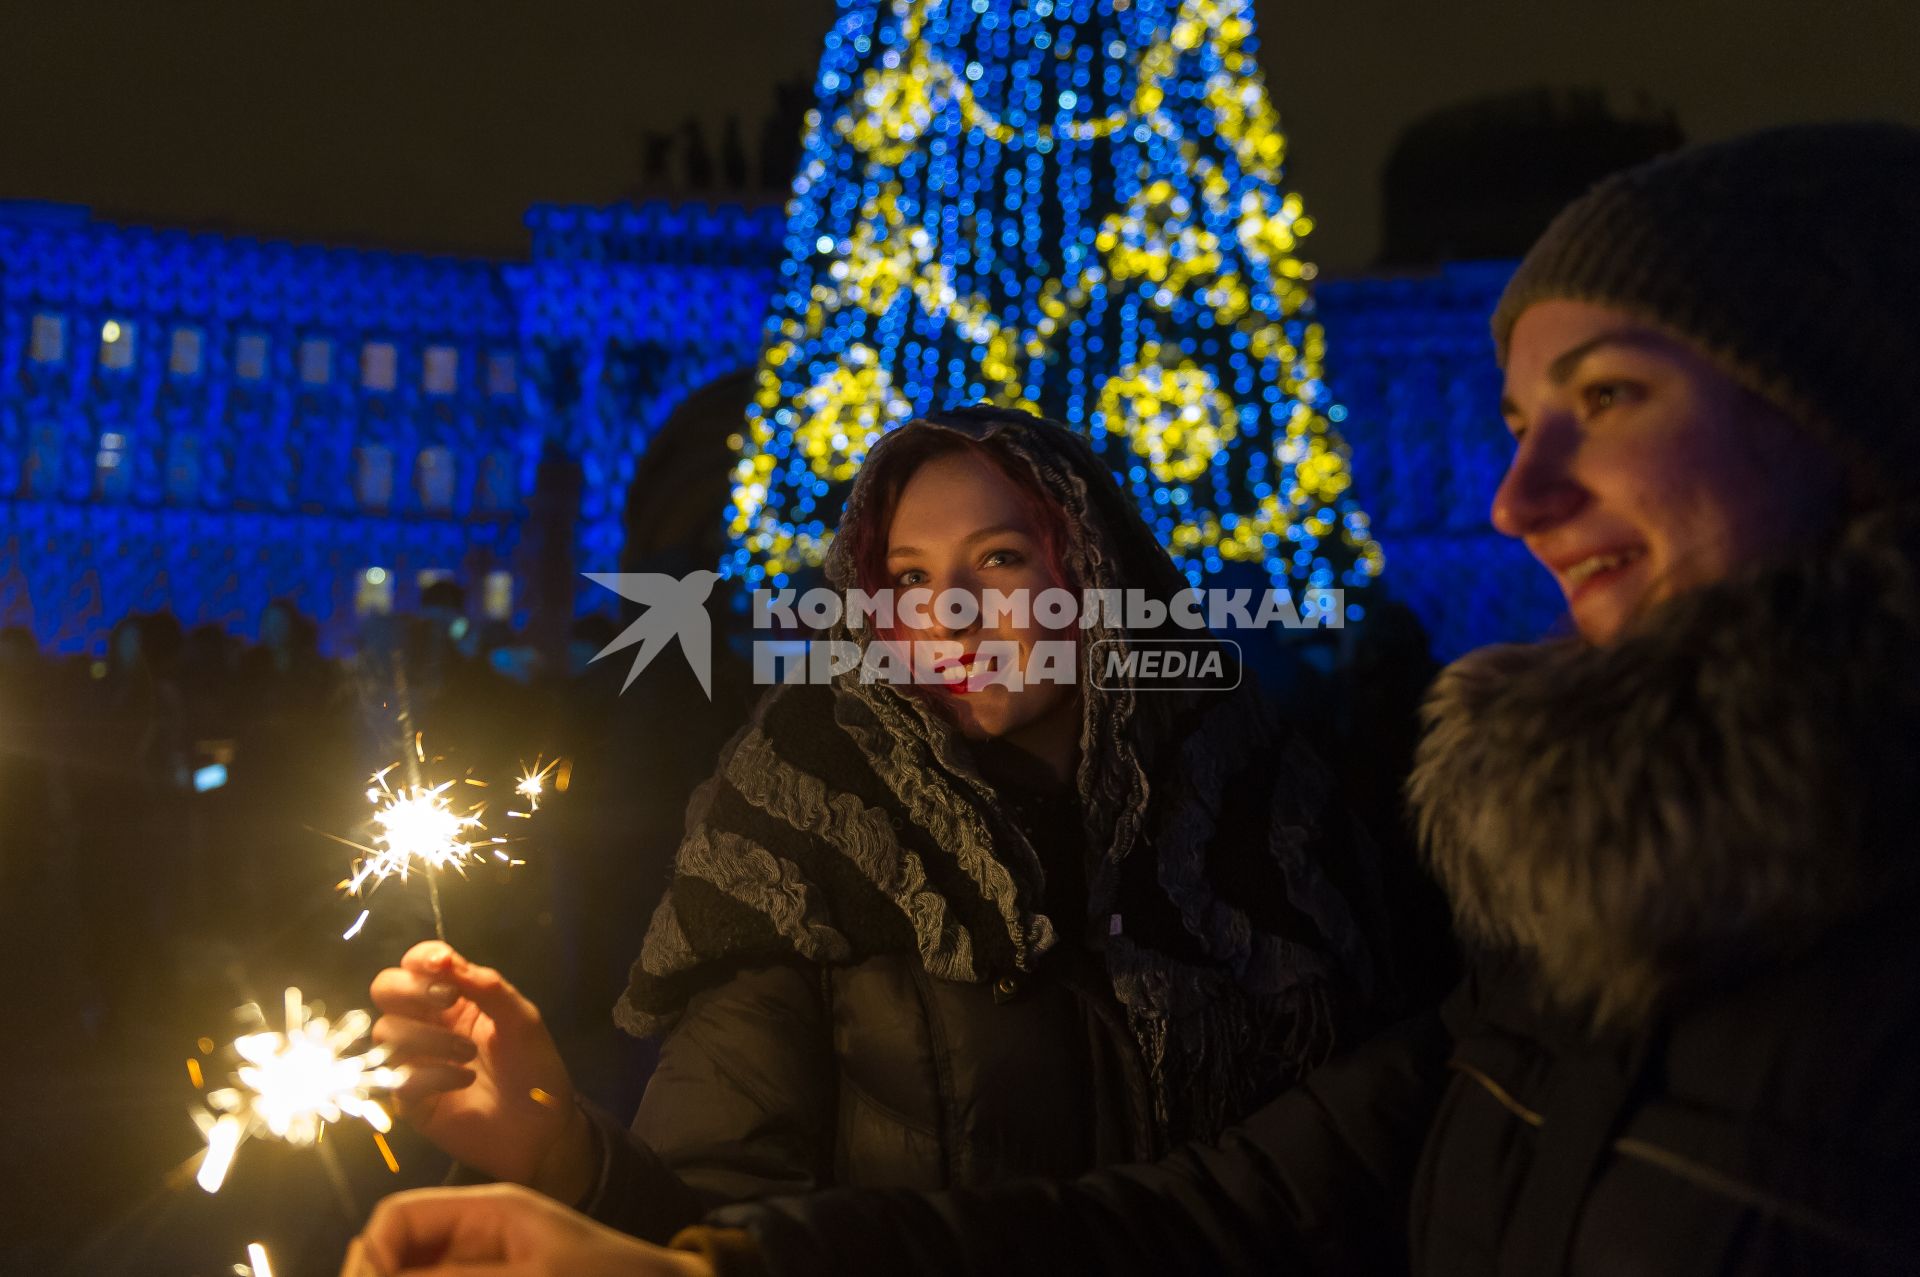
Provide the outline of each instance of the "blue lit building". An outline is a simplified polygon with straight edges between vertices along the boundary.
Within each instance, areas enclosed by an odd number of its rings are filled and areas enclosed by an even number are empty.
[[[654,205],[610,209],[542,207],[530,213],[531,262],[504,266],[499,273],[514,307],[522,366],[526,372],[525,420],[536,448],[550,441],[581,465],[583,482],[578,550],[583,570],[613,570],[621,552],[623,507],[638,458],[667,414],[694,390],[754,364],[785,230],[781,209]]]
[[[1451,264],[1428,274],[1331,279],[1316,285],[1316,302],[1327,331],[1329,383],[1347,412],[1341,428],[1352,448],[1356,489],[1365,494],[1388,559],[1379,587],[1412,607],[1431,635],[1435,653],[1447,659],[1484,643],[1538,638],[1564,611],[1559,588],[1522,545],[1496,533],[1488,522],[1490,502],[1512,454],[1512,443],[1498,412],[1501,376],[1494,361],[1488,321],[1513,262]]]
[[[265,602],[287,596],[321,621],[328,646],[345,646],[361,613],[410,608],[422,583],[450,573],[467,584],[477,614],[525,622],[525,531],[541,459],[567,458],[582,475],[574,564],[583,571],[615,568],[633,465],[666,415],[698,387],[754,364],[786,230],[780,210],[653,204],[621,209],[535,208],[529,259],[502,263],[287,244],[108,224],[66,207],[0,205],[0,625],[28,625],[44,645],[63,652],[96,650],[126,612],[171,609],[188,625],[210,621],[249,636]],[[1538,634],[1558,609],[1551,582],[1486,526],[1485,509],[1507,455],[1485,322],[1507,266],[1452,266],[1429,276],[1321,281],[1315,295],[1328,331],[1328,379],[1344,408],[1355,475],[1389,559],[1383,587],[1415,608],[1445,655],[1485,641]]]

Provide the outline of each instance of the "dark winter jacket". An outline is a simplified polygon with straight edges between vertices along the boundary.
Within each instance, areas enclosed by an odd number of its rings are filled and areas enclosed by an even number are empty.
[[[933,1195],[840,1192],[718,1211],[711,1223],[748,1230],[768,1271],[798,1273],[1029,1273],[1804,1274],[1920,1272],[1920,965],[1914,959],[1920,735],[1920,542],[1910,521],[1881,519],[1855,528],[1838,551],[1680,597],[1608,648],[1565,642],[1480,653],[1453,666],[1439,685],[1412,796],[1464,930],[1489,954],[1444,1008],[1337,1059],[1213,1144],[1193,1144],[1155,1165],[1101,1171],[1074,1182]]]
[[[1028,1176],[1065,1177],[1098,1165],[1151,1157],[1156,1149],[1151,1101],[1136,1048],[1098,965],[1058,952],[1033,971],[975,984],[932,978],[910,956],[882,955],[846,967],[795,963],[750,969],[693,998],[667,1041],[630,1133],[603,1118],[595,1124],[604,1167],[587,1213],[623,1231],[662,1240],[718,1203],[852,1184],[914,1188],[979,1187]]]
[[[857,669],[826,685],[786,685],[767,696],[691,804],[686,837],[617,1016],[634,1033],[663,1033],[660,1060],[630,1134],[600,1120],[601,1174],[585,1207],[601,1220],[661,1239],[719,1202],[832,1185],[971,1187],[1157,1155],[1186,1139],[1214,1134],[1325,1059],[1373,985],[1371,865],[1316,759],[1247,692],[1142,691],[1080,680],[1081,750],[1073,783],[1038,797],[915,688],[862,680]],[[850,499],[836,547],[848,545],[914,439],[989,439],[1061,505],[1067,520],[1064,570],[1082,588],[1173,594],[1184,582],[1082,438],[1063,427],[1015,414],[976,410],[901,429],[877,444]],[[1131,644],[1133,633],[1099,621],[1080,636],[1083,665],[1094,643]],[[837,585],[855,583],[843,553],[829,564]]]

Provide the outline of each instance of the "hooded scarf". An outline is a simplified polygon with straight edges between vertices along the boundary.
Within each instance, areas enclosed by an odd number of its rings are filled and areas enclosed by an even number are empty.
[[[1378,919],[1372,863],[1355,825],[1337,811],[1329,777],[1305,746],[1274,722],[1251,691],[1191,693],[1097,686],[1088,675],[1095,643],[1136,638],[1104,621],[1081,630],[1079,684],[1082,721],[1076,780],[1087,846],[1087,918],[1049,918],[1042,910],[1043,862],[949,719],[913,689],[842,673],[829,685],[782,685],[767,695],[690,804],[686,836],[615,1018],[639,1036],[669,1028],[692,992],[733,966],[794,958],[847,965],[881,954],[912,954],[935,979],[978,983],[1029,970],[1061,940],[1097,946],[1148,1070],[1162,1137],[1174,1140],[1210,1135],[1330,1052],[1339,1018],[1367,998],[1375,981],[1369,933]],[[1060,560],[1078,589],[1139,589],[1165,601],[1187,586],[1089,444],[1070,428],[1005,410],[964,409],[912,424],[880,439],[854,483],[826,568],[839,591],[856,585],[852,551],[862,519],[873,518],[891,456],[911,432],[939,431],[999,446],[1065,511],[1069,535]],[[828,637],[863,644],[873,637],[841,622]]]
[[[1911,508],[1857,518],[1833,546],[1665,601],[1618,641],[1599,647],[1573,639],[1481,649],[1447,667],[1429,696],[1426,734],[1408,788],[1426,850],[1450,897],[1462,936],[1527,962],[1541,1003],[1583,1019],[1596,1031],[1637,1029],[1664,1008],[1729,976],[1792,960],[1860,907],[1916,885],[1914,788],[1920,760],[1920,516]]]

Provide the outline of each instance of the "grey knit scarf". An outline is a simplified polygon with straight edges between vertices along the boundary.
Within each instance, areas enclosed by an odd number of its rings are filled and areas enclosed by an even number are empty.
[[[1375,980],[1369,936],[1378,914],[1372,863],[1355,825],[1336,809],[1328,776],[1303,744],[1273,721],[1252,692],[1184,693],[1096,687],[1085,664],[1096,641],[1131,642],[1119,629],[1093,625],[1081,637],[1082,728],[1077,779],[1089,855],[1087,918],[1050,918],[1038,909],[1045,878],[1042,862],[960,735],[924,695],[848,673],[829,686],[786,685],[768,694],[690,805],[686,836],[616,1018],[637,1035],[667,1029],[691,993],[735,966],[791,958],[841,965],[881,953],[914,953],[933,978],[975,982],[1029,969],[1061,940],[1099,947],[1150,1074],[1162,1136],[1169,1141],[1210,1135],[1329,1053],[1341,1019],[1368,998]],[[1071,429],[1016,413],[972,408],[904,427],[877,443],[850,495],[827,571],[837,589],[854,583],[850,550],[902,439],[916,431],[944,431],[993,443],[1018,460],[1065,510],[1071,534],[1061,559],[1081,588],[1139,588],[1165,600],[1186,585],[1092,450]],[[830,636],[855,643],[872,637],[840,626]]]

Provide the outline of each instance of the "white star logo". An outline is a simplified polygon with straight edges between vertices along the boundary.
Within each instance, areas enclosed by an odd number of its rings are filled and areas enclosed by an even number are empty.
[[[720,574],[702,568],[680,579],[664,573],[586,573],[587,578],[642,606],[646,610],[592,659],[596,661],[614,652],[638,644],[639,651],[622,687],[623,693],[669,642],[677,638],[688,662],[706,695],[711,699],[711,623],[705,605]]]

